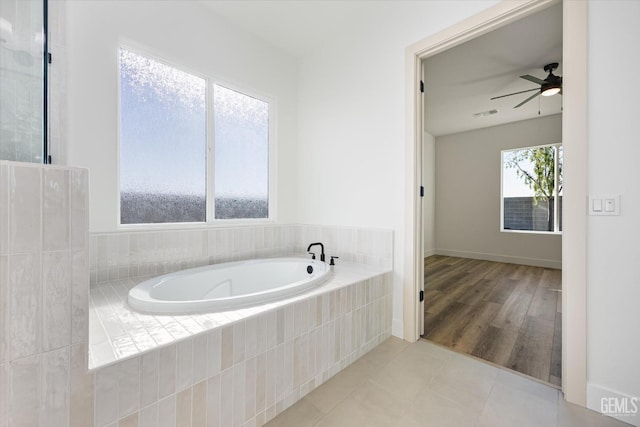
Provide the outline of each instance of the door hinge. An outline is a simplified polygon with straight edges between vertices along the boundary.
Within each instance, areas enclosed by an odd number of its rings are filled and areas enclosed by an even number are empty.
[[[424,301],[424,290],[421,290],[419,294],[419,300],[420,302]]]
[[[420,186],[420,197],[424,197],[424,186]]]
[[[52,62],[52,55],[51,53],[47,53],[47,61],[50,65]]]
[[[423,93],[424,93],[424,83],[421,79],[420,84],[420,92]]]

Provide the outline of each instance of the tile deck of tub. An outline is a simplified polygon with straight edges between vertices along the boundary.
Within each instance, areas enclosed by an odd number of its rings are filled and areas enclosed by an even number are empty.
[[[89,324],[89,369],[96,369],[158,348],[212,329],[228,325],[236,321],[265,313],[272,312],[277,308],[315,296],[324,294],[356,282],[366,280],[391,271],[384,268],[352,263],[338,263],[328,281],[309,291],[283,300],[252,307],[223,312],[185,315],[151,315],[138,313],[130,308],[126,302],[129,289],[150,277],[142,277],[103,283],[90,289]]]

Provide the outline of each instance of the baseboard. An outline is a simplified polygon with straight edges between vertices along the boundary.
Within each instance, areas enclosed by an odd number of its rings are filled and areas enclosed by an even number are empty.
[[[635,397],[600,386],[592,383],[587,383],[587,407],[590,409],[632,425],[638,427],[640,427],[640,397]]]
[[[549,268],[558,269],[562,269],[562,262],[554,260],[531,258],[510,256],[506,255],[470,252],[445,249],[435,249],[435,254],[440,255],[474,259],[500,262],[535,266]]]
[[[391,330],[392,335],[398,338],[403,339],[404,335],[403,321],[398,319],[393,319],[392,322],[392,332]]]
[[[424,254],[424,258],[431,256],[436,255],[436,250],[434,249],[425,249]]]

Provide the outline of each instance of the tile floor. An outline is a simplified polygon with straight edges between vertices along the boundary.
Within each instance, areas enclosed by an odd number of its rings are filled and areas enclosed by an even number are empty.
[[[558,390],[425,341],[409,344],[393,336],[271,421],[267,426],[395,426],[474,426],[478,427],[525,426],[558,427],[562,426],[591,427],[628,426],[626,424],[566,402]]]

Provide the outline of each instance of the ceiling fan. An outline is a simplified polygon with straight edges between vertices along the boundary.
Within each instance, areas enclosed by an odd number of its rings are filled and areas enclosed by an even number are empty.
[[[517,108],[532,100],[539,95],[546,96],[551,96],[559,93],[562,94],[562,77],[554,75],[553,71],[558,68],[559,63],[551,63],[544,66],[544,71],[548,72],[548,76],[543,80],[530,75],[524,75],[519,77],[540,85],[540,88],[532,89],[499,96],[491,98],[489,99],[493,100],[519,94],[533,91],[537,92],[514,107]]]

